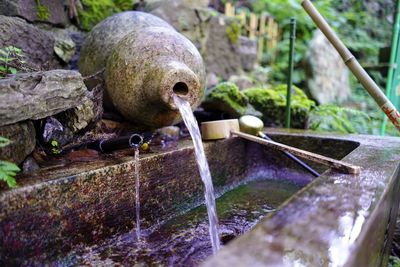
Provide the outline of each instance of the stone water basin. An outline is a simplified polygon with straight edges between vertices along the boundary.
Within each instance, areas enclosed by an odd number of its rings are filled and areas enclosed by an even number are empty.
[[[357,176],[341,174],[319,165],[310,164],[324,174],[316,179],[289,161],[280,153],[238,138],[204,143],[218,198],[217,205],[220,221],[220,233],[224,247],[217,255],[207,259],[211,253],[205,208],[199,205],[203,200],[203,189],[190,140],[180,141],[176,146],[141,155],[141,221],[143,232],[142,242],[137,242],[135,231],[133,156],[107,156],[94,162],[72,163],[67,166],[49,168],[19,179],[20,188],[0,191],[0,266],[39,266],[47,264],[54,266],[132,266],[139,263],[143,266],[192,266],[202,264],[206,266],[383,266],[387,259],[398,205],[398,167],[400,160],[400,141],[396,138],[383,138],[367,136],[342,136],[322,135],[305,132],[287,132],[268,130],[275,140],[362,166],[363,172]]]

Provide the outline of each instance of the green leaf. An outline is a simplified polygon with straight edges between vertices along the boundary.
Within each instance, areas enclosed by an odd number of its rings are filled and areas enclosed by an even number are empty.
[[[4,161],[0,161],[0,180],[2,180],[7,183],[7,185],[11,188],[15,188],[17,185],[15,178],[16,174],[20,171],[20,168],[15,164],[10,162]]]
[[[11,74],[16,74],[17,73],[17,69],[13,68],[10,68],[9,70]]]
[[[0,136],[0,148],[4,147],[10,144],[11,142],[10,140],[4,137]]]

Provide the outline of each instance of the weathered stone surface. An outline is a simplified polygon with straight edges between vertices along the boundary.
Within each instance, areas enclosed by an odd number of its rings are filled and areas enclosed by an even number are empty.
[[[59,58],[65,63],[69,63],[75,54],[76,50],[76,46],[75,43],[70,36],[69,32],[67,30],[59,29],[52,29],[52,33],[54,37],[55,41],[54,51]]]
[[[318,30],[314,32],[314,36],[309,45],[309,49],[306,56],[306,63],[307,86],[309,95],[317,101],[318,103],[323,104],[334,102],[342,102],[348,98],[351,94],[349,80],[349,71],[338,53],[321,32]]]
[[[130,11],[118,14],[107,19],[95,27],[87,38],[83,47],[80,62],[80,69],[83,74],[90,74],[97,70],[105,67],[106,98],[112,103],[112,107],[119,111],[125,118],[141,126],[149,128],[158,128],[178,122],[181,118],[172,97],[174,92],[189,102],[193,109],[197,107],[201,100],[205,86],[205,71],[201,56],[194,45],[182,35],[177,32],[168,24],[155,16],[141,12]],[[109,37],[115,41],[103,42]],[[112,45],[104,50],[105,44]],[[115,28],[119,29],[115,38]]]
[[[205,62],[207,73],[212,73],[227,80],[231,75],[238,74],[242,69],[241,55],[249,54],[249,58],[243,59],[248,68],[251,69],[251,48],[245,46],[241,52],[240,47],[241,42],[239,38],[240,31],[238,22],[232,18],[228,18],[205,5],[201,6],[191,5],[182,0],[167,0],[158,5],[151,13],[160,17],[172,25],[176,30],[184,35],[195,44],[203,57]]]
[[[72,109],[70,109],[60,114],[64,120],[64,125],[71,129],[74,133],[79,131],[87,127],[90,123],[94,121],[95,117],[94,104],[92,100],[86,97],[84,101],[83,99],[83,104],[80,105]]]
[[[83,100],[83,104],[71,109],[65,111],[56,115],[57,119],[65,126],[69,128],[74,134],[94,124],[101,119],[103,112],[103,108],[102,104],[103,100],[103,84],[99,84],[99,85],[92,89]]]
[[[12,142],[7,146],[0,149],[0,160],[4,160],[13,162],[19,164],[33,151],[36,143],[35,133],[35,129],[32,122],[28,121],[0,127],[0,136],[8,138]]]
[[[157,130],[157,133],[161,135],[161,136],[167,138],[165,139],[174,140],[178,140],[180,135],[180,128],[176,126],[167,126],[162,128],[161,128]]]
[[[22,49],[22,51],[25,56],[26,64],[33,69],[44,70],[60,66],[59,65],[54,50],[55,40],[51,35],[19,18],[13,17],[8,17],[0,15],[0,48],[8,46],[14,46]]]
[[[238,74],[242,69],[239,38],[235,42],[235,36],[229,35],[227,30],[230,27],[235,27],[238,22],[234,19],[220,15],[216,17],[212,17],[209,23],[209,32],[206,47],[206,51],[205,59],[207,68],[207,72],[212,72],[226,80],[232,75]]]
[[[252,71],[254,68],[256,64],[257,56],[257,44],[255,40],[252,40],[247,37],[243,36],[240,36],[239,39],[240,43],[239,50],[241,62],[242,66],[245,71]]]
[[[24,174],[28,174],[38,170],[40,169],[40,167],[36,161],[32,156],[28,156],[24,161],[22,165],[22,171]]]
[[[56,0],[42,0],[38,1],[32,0],[0,0],[0,14],[3,15],[21,17],[31,22],[46,22],[57,25],[62,26],[66,26],[69,22],[65,7],[64,5],[64,1]]]
[[[243,75],[234,75],[230,77],[228,81],[233,83],[237,85],[240,90],[243,90],[249,88],[256,86],[255,85],[251,78],[246,75],[242,74]]]
[[[64,126],[61,122],[54,117],[50,116],[45,119],[42,126],[40,130],[41,131],[40,136],[40,140],[45,146],[47,150],[48,148],[48,153],[55,154],[59,154],[62,147],[63,146],[71,141],[73,137],[73,133],[69,128]]]
[[[259,117],[263,115],[254,109],[249,103],[248,99],[239,89],[234,83],[225,82],[219,84],[208,92],[205,99],[202,104],[203,108],[208,111],[217,111],[222,112],[226,114],[230,117],[235,118],[239,117],[243,115],[253,115]]]
[[[212,73],[207,73],[206,80],[206,88],[209,89],[215,87],[219,82],[219,80],[216,74]]]
[[[51,70],[53,71],[19,74],[12,78],[0,80],[0,126],[10,124],[28,119],[39,119],[50,116],[74,107],[81,105],[87,93],[87,89],[83,82],[81,75],[77,71],[59,70]]]
[[[158,26],[173,29],[169,24],[156,17],[149,20],[147,14],[137,12],[123,12],[110,17],[94,27],[85,40],[81,50],[79,61],[79,69],[82,75],[86,76],[94,74],[106,66],[107,59],[108,59],[117,43],[121,40],[130,32],[137,28],[141,28],[154,26]],[[142,15],[137,15],[139,13]]]
[[[268,67],[256,66],[252,73],[252,78],[255,83],[260,87],[268,85],[269,75],[271,68]]]

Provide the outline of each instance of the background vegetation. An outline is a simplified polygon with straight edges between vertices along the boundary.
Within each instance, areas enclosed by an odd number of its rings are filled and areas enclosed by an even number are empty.
[[[385,0],[368,0],[364,1],[354,0],[314,0],[314,4],[338,34],[345,44],[358,59],[383,90],[385,86],[385,72],[378,68],[373,68],[379,63],[380,50],[391,45],[392,24],[394,19],[395,1]],[[234,2],[239,9],[251,12],[261,13],[266,11],[275,18],[282,30],[283,36],[277,47],[277,58],[271,69],[269,76],[272,84],[280,84],[286,82],[288,62],[289,44],[289,22],[291,17],[295,17],[297,21],[295,67],[293,80],[295,85],[305,88],[305,74],[304,61],[309,42],[312,38],[312,33],[316,28],[313,22],[302,8],[298,0],[250,0],[246,1],[240,0],[230,1]],[[327,106],[317,107],[312,114],[310,129],[335,131],[348,133],[379,134],[383,115],[372,99],[355,79],[351,77],[352,94],[348,102],[343,104],[333,103]],[[397,131],[392,125],[388,125],[387,135],[398,135]],[[268,62],[270,55],[264,54],[264,64]],[[228,0],[222,0],[222,6]]]

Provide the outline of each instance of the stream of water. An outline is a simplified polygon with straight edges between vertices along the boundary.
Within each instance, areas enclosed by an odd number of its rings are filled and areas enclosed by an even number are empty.
[[[198,124],[194,116],[189,103],[175,95],[173,95],[174,101],[180,112],[184,122],[189,131],[194,144],[196,158],[201,178],[205,186],[205,202],[207,209],[208,218],[209,222],[209,230],[213,252],[215,254],[219,250],[220,246],[220,242],[218,230],[218,220],[216,210],[215,198],[211,175],[204,151],[203,145],[199,128],[198,129]]]
[[[136,216],[136,230],[137,240],[139,241],[141,237],[140,220],[140,191],[139,162],[139,148],[135,148],[134,157],[134,167],[135,187],[135,196]]]

